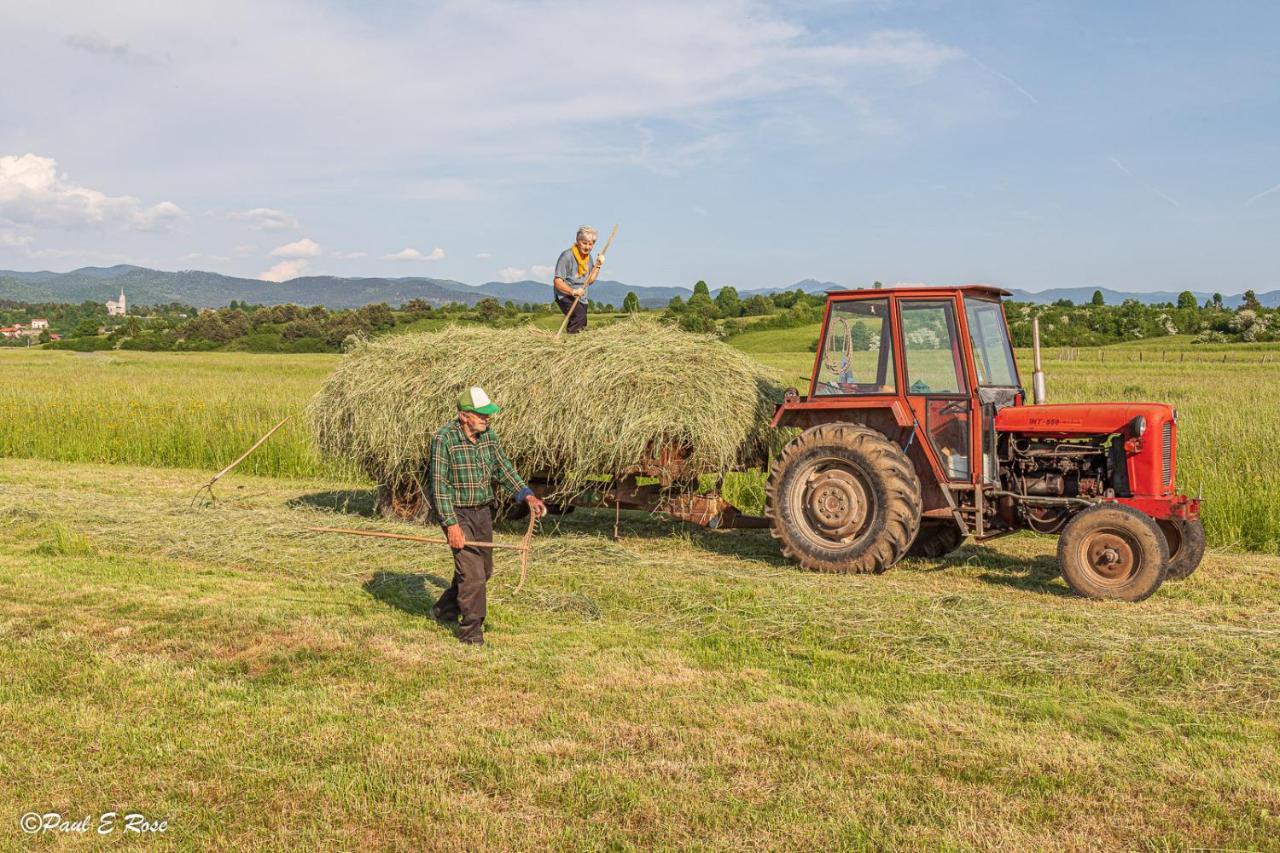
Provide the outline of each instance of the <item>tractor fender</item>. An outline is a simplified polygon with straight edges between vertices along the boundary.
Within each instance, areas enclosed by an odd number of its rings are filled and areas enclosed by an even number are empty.
[[[911,427],[914,423],[912,416],[905,403],[895,397],[878,396],[861,398],[844,397],[810,398],[787,400],[777,406],[771,424],[774,428],[789,427],[805,429],[822,424],[839,421],[844,422],[864,423],[887,433],[892,432],[891,424],[900,427]]]

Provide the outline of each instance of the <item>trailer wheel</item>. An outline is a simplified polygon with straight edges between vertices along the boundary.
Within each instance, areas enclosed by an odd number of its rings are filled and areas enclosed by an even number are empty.
[[[430,503],[421,487],[414,481],[405,479],[391,484],[385,483],[378,483],[374,510],[385,519],[403,521],[426,525],[434,521]]]
[[[771,521],[771,535],[780,541],[783,554],[811,570],[845,573],[882,573],[904,556],[920,528],[921,488],[914,468],[902,449],[879,432],[859,424],[833,423],[810,428],[787,445],[773,467],[767,490],[766,513]]]
[[[1191,521],[1161,519],[1156,523],[1164,535],[1169,549],[1169,558],[1166,575],[1166,580],[1180,580],[1192,575],[1202,560],[1206,546],[1204,525],[1200,519]]]
[[[1168,545],[1155,521],[1142,512],[1124,505],[1107,503],[1094,505],[1078,513],[1063,528],[1058,545],[1058,558],[1062,574],[1068,585],[1076,594],[1093,599],[1115,599],[1134,602],[1144,600],[1154,593],[1165,579],[1168,560]]]
[[[955,521],[929,519],[921,521],[919,531],[906,556],[915,558],[936,559],[951,553],[959,547],[965,537]]]

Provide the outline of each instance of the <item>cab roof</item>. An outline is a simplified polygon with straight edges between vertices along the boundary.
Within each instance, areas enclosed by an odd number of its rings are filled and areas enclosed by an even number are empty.
[[[990,285],[970,284],[968,285],[950,285],[938,286],[912,285],[877,288],[860,288],[848,290],[836,290],[826,291],[827,299],[872,298],[888,294],[914,296],[952,294],[957,292],[970,293],[979,296],[1007,297],[1013,295],[1010,291]]]

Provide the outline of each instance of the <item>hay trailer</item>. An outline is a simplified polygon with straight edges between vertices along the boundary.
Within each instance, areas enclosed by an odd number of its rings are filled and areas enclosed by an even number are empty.
[[[1205,542],[1199,502],[1175,491],[1177,412],[1163,403],[1045,404],[1037,325],[1034,334],[1033,400],[1029,403],[1015,361],[1001,299],[1008,291],[982,286],[858,290],[829,293],[808,394],[789,388],[772,424],[803,429],[773,464],[767,489],[767,516],[785,554],[810,570],[882,573],[905,556],[939,557],[957,548],[967,535],[981,543],[1022,529],[1057,535],[1059,568],[1071,590],[1086,597],[1138,601],[1150,596],[1165,580],[1187,577],[1201,561]]]

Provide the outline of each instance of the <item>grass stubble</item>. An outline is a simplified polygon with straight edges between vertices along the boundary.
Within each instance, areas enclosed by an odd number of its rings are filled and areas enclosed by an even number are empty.
[[[1203,846],[1268,848],[1280,830],[1280,757],[1276,705],[1280,674],[1280,559],[1211,554],[1198,574],[1136,607],[1071,598],[1051,568],[1053,540],[1021,536],[937,562],[906,562],[882,577],[835,577],[795,571],[763,533],[706,531],[625,515],[622,541],[611,541],[612,515],[580,511],[556,521],[536,542],[530,587],[512,600],[513,564],[501,560],[493,586],[491,644],[475,655],[425,616],[452,567],[445,549],[304,533],[308,523],[379,527],[369,491],[330,481],[304,483],[231,475],[218,504],[189,510],[190,471],[3,460],[0,464],[0,631],[7,679],[0,681],[0,720],[9,736],[0,757],[0,813],[129,809],[168,816],[177,846],[652,847],[746,848],[928,846],[1182,849]]]

